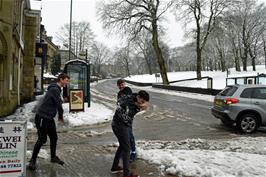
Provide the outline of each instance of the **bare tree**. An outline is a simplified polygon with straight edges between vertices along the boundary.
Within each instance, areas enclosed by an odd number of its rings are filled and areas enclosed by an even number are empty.
[[[162,76],[163,84],[168,84],[169,82],[168,80],[164,57],[163,57],[161,49],[159,45],[159,36],[158,32],[159,30],[158,23],[162,16],[168,9],[171,5],[171,3],[162,3],[165,1],[157,0],[113,0],[107,3],[104,3],[98,6],[98,11],[103,22],[105,29],[116,29],[120,32],[124,32],[124,33],[129,35],[130,39],[134,39],[141,31],[145,30],[149,31],[152,35],[152,42],[156,55],[158,64],[159,64],[161,76]]]
[[[134,45],[137,51],[139,51],[138,54],[139,55],[143,55],[143,58],[145,62],[148,69],[149,74],[152,75],[153,71],[152,70],[152,61],[153,57],[149,56],[150,51],[151,47],[151,38],[149,34],[149,33],[144,32],[136,38],[135,37],[134,44]]]
[[[82,21],[84,22],[72,22],[72,34],[71,43],[72,43],[71,47],[71,51],[77,56],[81,53],[79,52],[83,52],[87,49],[89,49],[91,44],[94,39],[94,35],[90,27],[90,23],[88,22]],[[63,45],[67,47],[69,46],[69,35],[70,25],[68,24],[63,24],[65,25],[61,26],[59,32],[57,32],[57,36],[56,37],[59,42]]]
[[[91,62],[96,68],[96,73],[99,75],[101,75],[101,65],[105,62],[109,60],[111,53],[107,46],[104,45],[104,44],[95,41],[91,46],[89,57],[89,58]]]
[[[247,67],[249,59],[250,59],[254,71],[257,69],[255,68],[258,51],[262,46],[261,36],[265,30],[265,22],[266,10],[264,4],[257,4],[257,0],[244,0],[242,1],[237,1],[237,5],[230,7],[230,8],[225,19],[226,26],[232,45],[234,52],[236,58],[241,58],[244,71],[247,71]]]
[[[123,69],[125,69],[126,76],[130,76],[131,75],[130,70],[130,63],[131,59],[130,52],[130,44],[129,42],[126,46],[121,48],[116,51],[113,57],[115,61],[115,65],[117,65],[120,71],[118,72],[123,72]]]
[[[181,3],[178,0],[176,6],[177,4],[178,10],[179,10],[183,8],[184,9],[182,15],[186,22],[184,23],[189,23],[193,21],[195,22],[196,26],[195,34],[196,42],[197,64],[197,78],[201,80],[202,60],[202,53],[205,46],[210,33],[211,33],[214,28],[216,24],[216,19],[221,16],[225,9],[229,6],[231,1],[229,0],[182,0]]]
[[[265,67],[266,69],[266,32],[265,30],[262,37],[263,47],[264,57]]]

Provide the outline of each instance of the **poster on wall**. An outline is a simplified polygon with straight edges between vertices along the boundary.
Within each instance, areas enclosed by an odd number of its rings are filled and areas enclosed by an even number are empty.
[[[9,177],[26,177],[26,146],[27,122],[25,121],[0,121],[0,176]]]
[[[70,89],[69,107],[69,111],[72,112],[84,111],[84,93],[83,89]]]

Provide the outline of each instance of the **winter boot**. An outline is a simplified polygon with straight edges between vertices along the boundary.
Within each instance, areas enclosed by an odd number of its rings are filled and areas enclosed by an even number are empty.
[[[116,173],[122,172],[123,170],[123,168],[119,166],[115,167],[112,167],[111,169],[111,173],[115,174]]]
[[[136,151],[134,151],[130,153],[130,163],[131,163],[136,160],[137,156]]]
[[[57,163],[61,165],[64,165],[64,161],[61,160],[61,158],[60,160],[58,156],[54,156],[56,157],[52,157],[51,160],[52,163]]]
[[[29,162],[28,168],[31,170],[34,170],[32,171],[36,170],[36,159],[31,159]]]

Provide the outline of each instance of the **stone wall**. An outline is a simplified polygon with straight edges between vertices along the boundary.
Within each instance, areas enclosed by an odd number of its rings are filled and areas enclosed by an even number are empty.
[[[35,43],[35,39],[36,38],[32,37],[37,35],[37,19],[35,16],[27,15],[26,17],[26,21],[24,37],[24,41],[25,45],[24,54],[23,69],[22,88],[22,100],[20,101],[25,102],[30,101],[34,99],[34,59]]]

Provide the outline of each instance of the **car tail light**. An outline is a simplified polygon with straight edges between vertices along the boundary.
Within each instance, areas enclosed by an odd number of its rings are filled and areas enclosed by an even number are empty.
[[[230,105],[231,104],[235,104],[239,102],[239,100],[234,98],[227,98],[224,100],[225,104]]]

